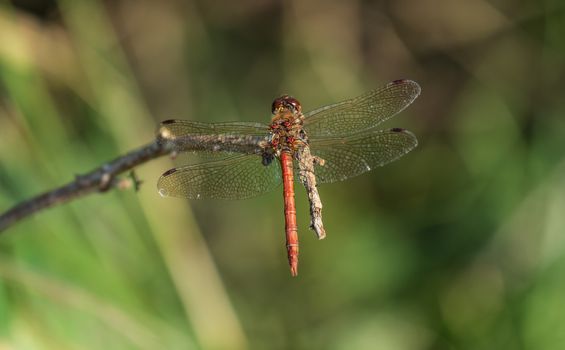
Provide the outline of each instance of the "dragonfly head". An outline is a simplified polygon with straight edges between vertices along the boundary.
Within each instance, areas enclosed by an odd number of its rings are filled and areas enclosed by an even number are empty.
[[[294,114],[301,113],[301,106],[300,102],[296,99],[288,95],[284,95],[278,98],[273,101],[272,108],[272,113],[274,114],[282,112],[286,110]]]

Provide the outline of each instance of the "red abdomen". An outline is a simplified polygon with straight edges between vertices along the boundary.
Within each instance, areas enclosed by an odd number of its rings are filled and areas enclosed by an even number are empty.
[[[299,248],[296,219],[296,214],[293,179],[294,180],[292,155],[288,152],[282,151],[280,157],[280,161],[282,170],[283,180],[284,211],[285,215],[285,224],[286,242],[288,259],[292,276],[297,276],[298,262]]]

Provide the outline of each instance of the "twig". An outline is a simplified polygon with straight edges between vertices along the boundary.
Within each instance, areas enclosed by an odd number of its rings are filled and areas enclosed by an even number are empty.
[[[316,178],[314,172],[314,165],[316,164],[323,165],[323,160],[312,155],[308,146],[298,148],[296,155],[299,167],[299,176],[300,180],[305,187],[307,192],[310,205],[310,210],[311,222],[310,227],[315,233],[318,239],[324,239],[326,235],[322,220],[322,203],[317,188]]]
[[[41,210],[65,203],[93,192],[105,192],[113,188],[123,188],[123,181],[118,181],[117,176],[143,163],[167,154],[175,154],[176,152],[202,150],[204,144],[222,146],[231,151],[245,153],[261,154],[266,143],[261,139],[249,137],[231,137],[227,135],[189,135],[174,139],[158,134],[153,142],[117,158],[83,175],[76,176],[74,181],[25,201],[16,205],[4,213],[0,215],[0,233],[17,222]],[[138,180],[134,186],[139,184]]]
[[[162,156],[171,152],[167,144],[156,141],[151,143],[117,158],[83,175],[76,175],[75,180],[57,188],[20,203],[11,208],[0,216],[0,233],[22,219],[27,217],[41,210],[57,205],[65,203],[77,198],[93,192],[104,192],[119,185],[116,176],[152,159]]]

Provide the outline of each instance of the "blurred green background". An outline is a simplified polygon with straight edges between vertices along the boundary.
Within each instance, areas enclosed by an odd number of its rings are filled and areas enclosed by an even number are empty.
[[[278,191],[255,199],[233,202],[184,200],[159,197],[155,185],[159,175],[174,164],[164,157],[137,168],[137,175],[145,181],[141,189],[97,194],[36,214],[0,235],[0,349],[561,349],[565,348],[565,5],[562,0],[534,1],[503,0],[289,1],[101,1],[87,0],[35,1],[0,1],[0,212],[26,198],[62,184],[116,156],[151,141],[158,121],[171,118],[211,121],[269,121],[271,99],[284,92],[298,97],[306,110],[354,96],[394,79],[409,78],[421,83],[423,93],[413,105],[383,127],[405,127],[418,135],[420,146],[401,160],[349,181],[320,187],[328,239],[318,242],[309,228],[308,206],[303,189],[297,191],[301,260],[299,278],[290,278],[285,254],[282,194]]]

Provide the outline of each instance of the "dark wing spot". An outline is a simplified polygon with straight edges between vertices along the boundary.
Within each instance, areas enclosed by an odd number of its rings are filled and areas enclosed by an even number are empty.
[[[392,128],[391,131],[394,132],[403,132],[406,130],[402,128]]]
[[[401,84],[406,82],[408,80],[406,79],[398,79],[393,81],[389,84]]]
[[[162,120],[161,125],[165,125],[174,123],[177,121],[174,119],[171,119],[167,120],[163,121]]]
[[[171,169],[170,169],[163,173],[162,176],[165,177],[170,175],[174,173],[178,170],[177,168],[173,168]]]

